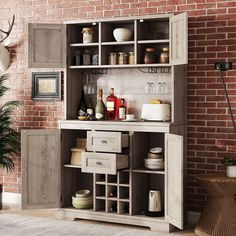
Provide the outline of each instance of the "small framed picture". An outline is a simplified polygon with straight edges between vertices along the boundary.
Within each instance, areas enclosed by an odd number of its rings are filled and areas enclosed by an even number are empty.
[[[61,72],[33,72],[32,75],[32,100],[55,101],[60,101],[61,99]]]

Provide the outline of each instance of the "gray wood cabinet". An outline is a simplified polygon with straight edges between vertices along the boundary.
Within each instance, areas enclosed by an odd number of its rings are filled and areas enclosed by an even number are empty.
[[[21,154],[22,160],[22,209],[49,208],[55,208],[60,207],[61,201],[61,193],[60,189],[61,183],[60,182],[61,174],[60,170],[61,166],[60,157],[60,130],[22,130],[21,148],[22,152]]]
[[[22,132],[22,158],[23,176],[23,208],[44,206],[48,207],[61,205],[57,217],[59,218],[70,219],[79,218],[143,226],[159,231],[170,231],[174,225],[181,229],[184,223],[184,213],[183,184],[185,160],[185,104],[186,100],[185,65],[187,61],[187,17],[186,12],[178,15],[164,15],[110,19],[77,21],[68,21],[61,31],[67,28],[68,35],[61,42],[66,42],[66,51],[64,60],[67,56],[66,75],[64,83],[65,111],[65,120],[59,121],[60,139],[56,131],[54,138],[58,143],[52,142],[53,150],[50,155],[45,157],[44,144],[51,139],[47,130],[31,130]],[[158,96],[171,104],[171,122],[144,122],[78,121],[78,102],[80,98],[80,90],[86,82],[84,78],[86,73],[93,69],[104,69],[111,69],[107,76],[108,80],[104,79],[101,84],[106,87],[109,83],[109,77],[113,72],[118,79],[112,81],[114,87],[120,87],[121,96],[129,95],[135,97],[137,114],[141,113],[141,102],[150,100],[154,95],[143,93],[143,83],[149,76],[145,73],[137,74],[137,70],[157,71],[155,79],[164,78],[169,88],[169,94],[158,94]],[[44,164],[37,165],[35,161],[29,165],[29,158],[32,154],[32,159],[46,160],[50,157],[49,163],[55,163],[57,174],[53,175],[52,181],[60,184],[56,186],[57,190],[50,197],[52,205],[43,204],[44,189],[39,188],[45,175],[40,173],[40,168],[45,167],[45,172],[49,171]],[[150,189],[160,189],[164,213],[163,217],[149,217],[141,214],[148,206],[148,193]],[[154,47],[157,51],[164,47],[170,47],[170,63],[163,64],[159,63],[147,64],[143,63],[144,51],[146,47]],[[162,147],[164,151],[164,170],[152,170],[144,168],[144,161],[150,149],[157,146]],[[72,197],[78,189],[89,189],[93,194],[93,209],[81,210],[73,208],[71,203]],[[76,50],[86,50],[98,51],[98,65],[75,65],[72,59]],[[117,65],[108,65],[108,54],[113,51],[133,51],[135,56],[135,64]],[[87,152],[81,166],[71,165],[71,149],[75,147],[77,138],[87,139]],[[115,42],[112,35],[113,29],[118,27],[126,27],[134,31],[130,41],[120,42]],[[83,44],[81,32],[83,27],[92,27],[94,32],[94,41],[90,44]],[[111,199],[107,194],[111,190],[116,190],[117,196]],[[38,173],[33,179],[33,184],[29,184],[29,177],[33,172]],[[99,74],[94,80],[98,88],[101,78]],[[30,205],[29,197],[33,190],[32,197],[35,203]],[[110,212],[114,203],[117,208],[116,212]],[[42,67],[40,63],[30,64],[34,67]],[[41,42],[45,43],[45,33]],[[30,28],[30,39],[33,32]],[[40,24],[39,30],[45,26]],[[38,150],[33,153],[35,146]],[[128,76],[121,81],[121,77]],[[132,79],[139,79],[139,83]],[[92,98],[96,100],[96,93]],[[37,28],[36,24],[31,26]],[[33,53],[37,52],[37,47]]]
[[[61,68],[65,67],[66,63],[66,59],[65,55],[66,49],[66,29],[65,25],[51,24],[34,24],[30,23],[28,27],[29,27],[28,32],[29,32],[28,37],[28,66],[35,68]]]

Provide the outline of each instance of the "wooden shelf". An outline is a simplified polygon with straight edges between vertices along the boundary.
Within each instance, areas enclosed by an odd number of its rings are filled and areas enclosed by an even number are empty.
[[[110,186],[117,186],[117,183],[111,183],[107,182],[107,185]]]
[[[114,41],[116,42],[102,42],[101,44],[102,46],[109,45],[131,45],[135,43],[134,41],[126,41],[118,42]]]
[[[76,168],[81,169],[82,167],[83,166],[75,165],[65,164],[64,167],[69,168]]]
[[[71,42],[70,47],[90,47],[99,46],[99,43],[91,43],[87,44],[81,43],[72,43]]]
[[[169,67],[173,66],[170,64],[166,64],[157,63],[153,64],[132,64],[116,65],[88,65],[82,66],[84,65],[78,66],[69,66],[70,69],[87,69],[98,68],[96,69],[103,68],[108,68],[106,69],[113,68],[140,68],[144,67],[142,68],[149,67]]]
[[[137,169],[133,169],[133,172],[138,173],[143,173],[158,174],[163,174],[164,176],[165,172],[164,170],[152,170],[144,168],[139,168]]]
[[[119,198],[119,201],[122,202],[128,202],[131,201],[127,198]]]
[[[106,200],[106,197],[104,196],[96,196],[96,199],[102,200]]]
[[[169,39],[164,39],[160,40],[140,40],[139,39],[138,44],[156,44],[169,43],[170,42]]]
[[[120,183],[119,186],[122,187],[129,187],[129,184],[124,184]]]
[[[96,184],[101,185],[106,185],[106,182],[104,181],[97,181]]]

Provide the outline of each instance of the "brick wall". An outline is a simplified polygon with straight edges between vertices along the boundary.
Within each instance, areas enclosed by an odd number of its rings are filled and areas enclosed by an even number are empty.
[[[8,19],[16,13],[16,22],[11,35],[12,44],[10,48],[12,55],[12,63],[8,72],[12,75],[9,84],[11,91],[5,98],[21,100],[23,104],[14,117],[15,121],[15,128],[19,131],[23,128],[32,128],[57,127],[57,122],[63,115],[63,102],[35,102],[31,100],[31,74],[32,70],[27,68],[27,22],[50,22],[61,23],[67,19],[99,18],[104,17],[136,15],[143,15],[161,13],[173,13],[185,11],[189,11],[189,60],[187,82],[188,92],[188,153],[187,157],[188,167],[187,184],[188,210],[201,210],[206,197],[203,191],[195,182],[195,175],[218,171],[225,171],[220,162],[224,154],[235,155],[236,149],[236,136],[233,132],[232,126],[218,72],[214,71],[213,62],[226,59],[236,63],[236,1],[218,0],[158,0],[154,1],[134,0],[16,0],[1,0],[0,5],[0,27],[6,26]],[[12,174],[0,173],[0,181],[4,186],[4,191],[21,193],[21,180],[20,157],[15,157],[16,171]],[[230,94],[233,107],[236,114],[236,71],[232,70],[226,74],[227,87]]]

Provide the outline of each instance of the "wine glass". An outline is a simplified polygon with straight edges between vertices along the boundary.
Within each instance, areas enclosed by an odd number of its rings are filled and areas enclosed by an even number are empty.
[[[90,74],[86,73],[86,82],[83,87],[84,91],[85,94],[89,94],[90,90],[90,87],[88,79],[89,79],[89,75]]]
[[[149,81],[145,87],[145,92],[148,94],[153,94],[154,92],[154,87],[155,89],[154,83],[150,82]]]
[[[90,82],[91,90],[91,94],[94,94],[96,89],[95,83],[93,83],[93,77],[91,73],[90,78]]]

